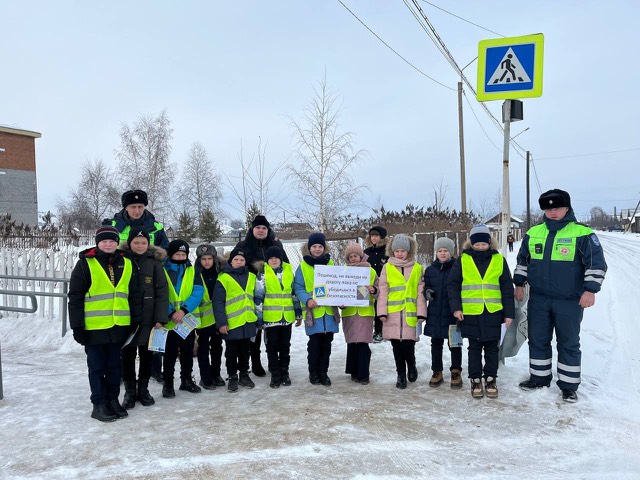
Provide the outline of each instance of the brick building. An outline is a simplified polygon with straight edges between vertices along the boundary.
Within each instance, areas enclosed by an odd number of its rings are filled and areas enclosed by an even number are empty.
[[[2,126],[0,126],[0,215],[11,214],[12,218],[19,223],[35,226],[38,222],[37,188],[35,152],[35,139],[41,137],[41,133]]]

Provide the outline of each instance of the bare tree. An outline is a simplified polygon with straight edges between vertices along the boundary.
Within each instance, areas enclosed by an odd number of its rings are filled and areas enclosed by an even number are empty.
[[[321,231],[327,231],[336,218],[354,208],[362,205],[361,195],[366,188],[366,185],[357,185],[349,172],[367,153],[363,150],[353,151],[351,132],[338,132],[340,107],[337,94],[330,89],[325,77],[314,90],[314,95],[310,103],[304,110],[304,117],[301,122],[291,118],[291,123],[297,147],[295,155],[297,165],[287,167],[298,188],[300,199],[298,213],[311,224],[317,224]]]
[[[449,209],[447,198],[448,184],[444,182],[444,177],[441,175],[437,183],[433,183],[434,193],[434,208],[435,212],[443,211]]]
[[[502,211],[502,200],[501,189],[498,189],[496,193],[493,197],[483,197],[478,204],[471,202],[471,210],[478,215],[480,221],[485,222]]]
[[[121,144],[115,155],[119,162],[119,176],[123,182],[122,189],[141,189],[147,192],[149,200],[149,209],[160,216],[165,215],[169,212],[172,199],[172,189],[176,165],[169,162],[173,129],[165,109],[155,117],[149,114],[141,115],[133,126],[124,124],[120,131]]]
[[[209,210],[213,212],[217,211],[218,206],[222,196],[220,175],[214,170],[212,162],[209,160],[207,152],[201,143],[194,141],[190,147],[187,160],[182,171],[183,185],[180,189],[180,198],[177,203],[182,206],[182,211],[187,211],[195,215],[200,222],[205,211]]]

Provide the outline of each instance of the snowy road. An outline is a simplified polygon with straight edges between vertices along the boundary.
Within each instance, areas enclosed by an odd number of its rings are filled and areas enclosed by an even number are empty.
[[[582,329],[583,377],[578,404],[560,403],[557,387],[524,393],[516,385],[529,374],[526,346],[499,371],[500,399],[473,400],[469,393],[467,379],[463,391],[427,387],[430,363],[427,338],[417,345],[419,380],[405,391],[397,391],[390,343],[373,345],[371,385],[353,384],[343,372],[346,348],[341,334],[335,338],[331,363],[332,387],[311,386],[306,379],[306,337],[302,328],[295,329],[292,341],[292,387],[270,390],[267,379],[256,379],[257,388],[232,395],[221,389],[194,394],[178,391],[175,400],[162,399],[159,384],[151,382],[156,404],[147,408],[137,405],[128,418],[106,425],[91,419],[85,355],[70,337],[59,338],[59,320],[27,316],[0,319],[5,400],[0,401],[0,478],[141,478],[148,479],[187,478],[246,479],[253,478],[428,478],[625,479],[640,478],[640,459],[635,451],[640,439],[640,323],[640,237],[615,233],[600,234],[609,268],[603,291],[597,295],[596,306],[586,311]],[[515,252],[508,259],[514,265]]]

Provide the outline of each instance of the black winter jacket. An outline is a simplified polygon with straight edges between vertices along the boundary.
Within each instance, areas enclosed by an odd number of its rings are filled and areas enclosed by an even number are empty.
[[[449,325],[456,325],[456,319],[452,314],[447,287],[452,266],[456,260],[452,258],[443,264],[437,258],[426,268],[424,276],[425,287],[425,298],[428,289],[433,290],[431,295],[433,299],[428,303],[427,318],[424,330],[424,334],[433,338],[448,339]]]
[[[125,208],[123,208],[120,212],[116,213],[113,219],[106,219],[103,221],[103,225],[107,225],[114,226],[120,233],[128,226],[132,227],[137,226],[142,226],[149,233],[155,230],[155,224],[156,220],[154,215],[146,209],[140,219],[135,220],[130,218]],[[162,248],[167,248],[169,244],[169,240],[163,227],[156,232],[155,231],[153,244]]]
[[[375,271],[379,278],[381,272],[384,265],[387,261],[389,257],[385,254],[387,242],[385,238],[385,241],[381,241],[377,246],[372,245],[368,247],[363,252],[368,256],[367,260]]]
[[[225,309],[225,305],[227,298],[226,290],[218,278],[214,288],[212,301],[214,314],[216,321],[216,327],[219,329],[224,326],[229,326]],[[252,322],[236,328],[229,330],[227,334],[222,336],[227,340],[237,340],[249,338],[256,336],[256,322]],[[238,268],[232,268],[229,264],[225,264],[221,273],[228,273],[240,286],[244,290],[247,284],[250,272],[246,266]]]
[[[246,264],[250,272],[258,275],[258,270],[254,264],[256,262],[267,262],[268,259],[265,256],[266,249],[272,246],[278,246],[283,252],[283,261],[290,263],[283,246],[282,242],[276,238],[274,231],[269,226],[267,237],[263,240],[257,240],[253,234],[253,229],[250,229],[247,234],[245,240],[239,241],[235,248],[244,248],[246,255]]]
[[[480,341],[500,340],[501,326],[505,318],[515,318],[514,288],[510,271],[506,259],[503,258],[503,272],[499,279],[502,298],[503,310],[491,314],[485,309],[481,315],[465,315],[461,325],[462,336],[466,338],[473,338]],[[448,284],[450,306],[452,313],[458,310],[462,311],[461,291],[462,281],[462,269],[461,256],[455,260],[452,267]],[[497,250],[478,251],[468,248],[462,252],[468,254],[473,258],[481,276],[484,276],[494,254],[500,254]]]

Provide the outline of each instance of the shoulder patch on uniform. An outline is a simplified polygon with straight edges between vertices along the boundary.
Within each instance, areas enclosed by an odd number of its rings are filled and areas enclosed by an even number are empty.
[[[592,234],[591,237],[592,241],[596,246],[600,246],[600,243],[598,237],[597,238],[596,234]]]

